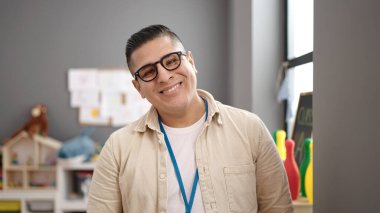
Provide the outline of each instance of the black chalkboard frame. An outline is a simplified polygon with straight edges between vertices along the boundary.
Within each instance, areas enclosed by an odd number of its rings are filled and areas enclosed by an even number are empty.
[[[295,144],[295,148],[294,152],[297,164],[300,166],[304,156],[304,139],[309,137],[312,138],[312,99],[313,93],[311,92],[307,92],[305,93],[301,93],[300,96],[297,111],[296,117],[293,130],[292,139],[294,140]]]

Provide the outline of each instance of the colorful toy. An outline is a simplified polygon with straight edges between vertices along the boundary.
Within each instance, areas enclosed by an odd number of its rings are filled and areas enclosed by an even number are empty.
[[[278,130],[275,130],[273,133],[273,139],[275,144],[277,145],[277,134]]]
[[[56,178],[55,175],[56,168],[55,166],[57,150],[61,147],[61,142],[49,137],[44,137],[35,133],[31,139],[30,136],[26,131],[22,131],[17,135],[10,139],[3,147],[3,174],[4,178],[3,183],[4,190],[13,189],[29,189],[30,187],[42,189],[47,187],[39,187],[33,183],[46,175],[50,177],[50,183]]]
[[[305,184],[305,178],[307,167],[309,166],[310,160],[310,144],[312,143],[312,139],[310,138],[306,138],[304,141],[304,157],[301,163],[300,169],[301,181],[301,196],[306,197]]]
[[[305,180],[305,189],[308,201],[309,201],[309,203],[313,204],[313,143],[310,143],[310,162],[308,167],[306,171]]]
[[[16,152],[12,152],[11,155],[11,164],[16,165],[20,164],[19,163],[18,158],[18,154]]]
[[[12,134],[10,138],[5,140],[7,141],[13,138],[18,135],[23,131],[27,132],[30,138],[32,138],[35,133],[39,134],[43,136],[47,136],[48,132],[48,125],[47,110],[47,106],[43,104],[37,104],[32,108],[31,112],[31,116],[33,116],[25,123],[23,127]]]
[[[64,143],[58,152],[58,157],[61,158],[66,159],[75,157],[80,156],[84,156],[84,161],[90,161],[92,156],[95,152],[95,145],[94,141],[90,138],[90,136],[93,132],[95,128],[91,127],[89,127],[84,129],[80,135],[69,140]]]
[[[276,143],[279,154],[282,161],[285,161],[286,157],[286,149],[285,145],[286,133],[284,130],[278,130],[276,134],[277,143]]]
[[[287,139],[285,143],[286,149],[286,155],[287,153],[286,159],[284,163],[285,168],[288,178],[289,185],[291,193],[292,200],[296,200],[297,199],[300,192],[300,176],[298,167],[296,162],[295,159],[294,153],[295,143],[292,139]]]

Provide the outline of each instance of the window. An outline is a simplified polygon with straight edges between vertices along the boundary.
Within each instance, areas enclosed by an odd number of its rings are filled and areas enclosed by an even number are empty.
[[[313,51],[313,0],[288,0],[287,7],[287,59],[290,60],[304,55]]]
[[[313,91],[313,61],[312,57],[313,51],[313,0],[286,0],[286,34],[285,32],[286,39],[285,58],[286,62],[285,77],[280,88],[279,99],[286,100],[286,105],[285,126],[290,138],[293,131],[294,122],[298,105],[299,95],[304,92],[308,92]]]

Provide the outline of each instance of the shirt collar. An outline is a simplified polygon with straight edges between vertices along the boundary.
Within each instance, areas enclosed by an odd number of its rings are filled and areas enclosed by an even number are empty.
[[[135,128],[135,131],[141,132],[145,132],[147,127],[151,129],[159,132],[160,130],[158,120],[158,114],[156,109],[155,109],[153,105],[146,114],[141,118],[137,121],[137,124]],[[207,119],[206,124],[207,125],[215,119],[219,123],[217,124],[222,124],[222,120],[220,115],[220,111],[216,101],[215,100],[211,94],[206,91],[198,89],[197,92],[199,96],[203,97],[207,100],[209,109],[209,114]]]

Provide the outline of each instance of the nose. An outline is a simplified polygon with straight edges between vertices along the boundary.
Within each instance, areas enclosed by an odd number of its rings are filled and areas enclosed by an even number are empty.
[[[173,73],[175,73],[173,71],[169,71],[164,68],[159,62],[156,66],[157,72],[158,72],[158,76],[157,77],[159,82],[166,82],[171,78],[173,77]]]

